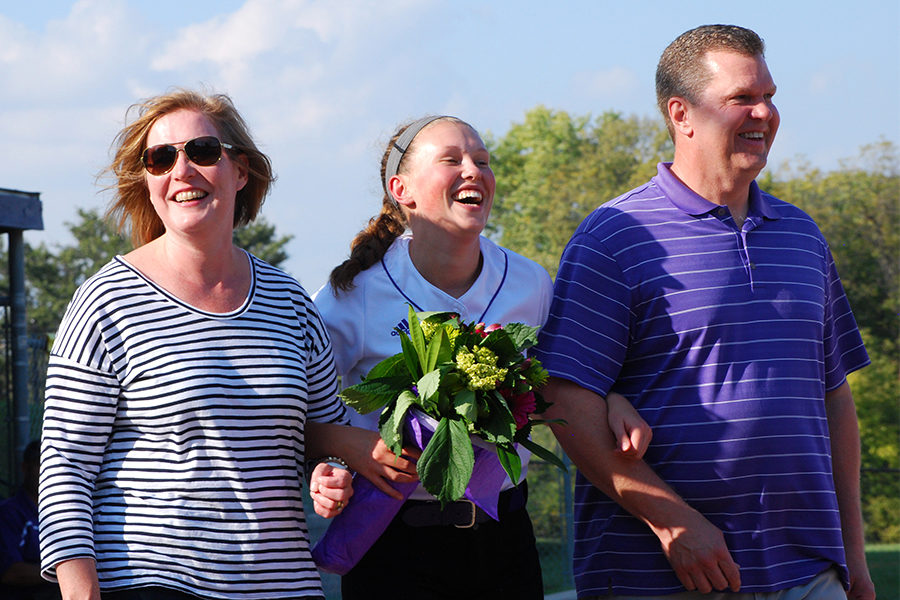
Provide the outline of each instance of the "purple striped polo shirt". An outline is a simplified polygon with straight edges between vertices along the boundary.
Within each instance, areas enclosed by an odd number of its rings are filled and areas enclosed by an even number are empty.
[[[749,214],[740,231],[727,210],[690,191],[661,163],[656,178],[598,208],[577,229],[562,256],[549,318],[542,332],[537,354],[549,371],[604,396],[612,389],[628,397],[655,432],[645,459],[664,480],[724,532],[729,549],[741,568],[742,592],[770,592],[802,584],[832,565],[839,565],[847,581],[839,518],[831,472],[830,447],[824,402],[825,392],[841,385],[847,374],[869,362],[826,241],[813,220],[797,208],[751,186]],[[576,485],[574,571],[579,595],[654,595],[683,591],[654,534],[578,474]]]

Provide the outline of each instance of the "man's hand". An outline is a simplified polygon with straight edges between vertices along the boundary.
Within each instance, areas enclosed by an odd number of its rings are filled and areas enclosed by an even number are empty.
[[[851,569],[850,582],[850,588],[847,594],[847,598],[851,600],[875,600],[876,594],[873,582],[869,573],[868,569],[864,567],[856,570]]]
[[[679,579],[687,590],[708,593],[715,589],[721,591],[729,589],[733,592],[739,591],[741,584],[739,566],[734,562],[726,545],[722,532],[697,512],[692,522],[677,526],[658,530],[654,528],[661,541],[663,551]]]

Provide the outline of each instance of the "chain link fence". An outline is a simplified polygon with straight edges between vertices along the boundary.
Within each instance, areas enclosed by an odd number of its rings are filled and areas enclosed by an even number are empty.
[[[0,323],[2,331],[0,342],[0,450],[0,498],[5,498],[15,492],[18,483],[21,457],[17,455],[15,448],[15,408],[13,404],[13,368],[10,315],[10,308],[5,305],[0,308]],[[48,338],[43,336],[28,336],[28,408],[30,416],[30,439],[39,439],[40,435],[44,386],[48,354]]]

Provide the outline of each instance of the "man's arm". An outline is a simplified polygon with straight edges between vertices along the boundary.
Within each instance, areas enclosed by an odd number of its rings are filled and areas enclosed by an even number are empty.
[[[861,511],[860,488],[860,438],[855,405],[849,384],[845,381],[841,386],[825,395],[825,404],[831,443],[833,476],[841,520],[842,534],[850,577],[850,587],[848,598],[863,600],[871,600],[875,598],[874,586],[867,567],[864,546],[864,532]]]
[[[674,492],[644,461],[626,457],[616,452],[616,442],[607,424],[606,403],[602,397],[565,379],[552,378],[542,393],[554,405],[543,415],[549,419],[564,419],[567,423],[551,425],[555,435],[569,457],[588,480],[633,515],[646,523],[660,540],[663,551],[685,589],[707,593],[713,589],[738,591],[740,587],[739,568],[730,555],[721,531]]]

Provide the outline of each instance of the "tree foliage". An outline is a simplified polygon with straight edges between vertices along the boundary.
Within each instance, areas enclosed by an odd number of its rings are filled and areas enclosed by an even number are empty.
[[[657,163],[673,151],[665,126],[655,120],[624,116],[614,112],[607,112],[594,119],[589,116],[572,118],[568,113],[539,106],[527,113],[523,123],[513,125],[501,140],[487,139],[498,183],[489,231],[503,244],[537,261],[554,275],[562,249],[577,226],[589,212],[604,202],[645,181],[655,173]]]
[[[283,264],[288,258],[286,245],[293,239],[293,235],[277,236],[275,225],[268,223],[264,218],[260,217],[255,221],[234,231],[233,240],[235,245],[246,250],[255,256],[272,265],[281,268]]]
[[[54,333],[76,288],[98,270],[115,255],[128,252],[131,248],[130,243],[116,232],[96,210],[77,209],[80,221],[67,224],[75,243],[64,245],[57,243],[52,247],[42,241],[36,247],[26,243],[27,316],[29,321],[29,327],[33,333]]]

